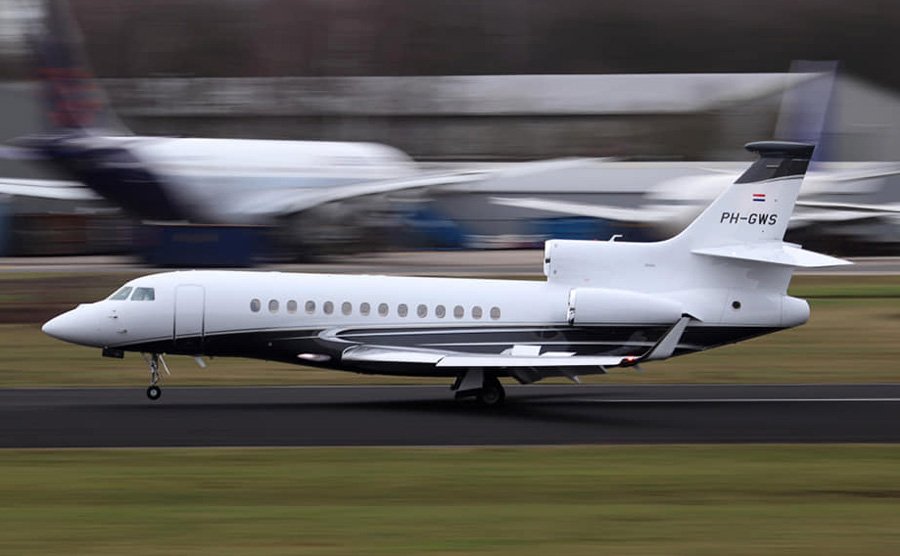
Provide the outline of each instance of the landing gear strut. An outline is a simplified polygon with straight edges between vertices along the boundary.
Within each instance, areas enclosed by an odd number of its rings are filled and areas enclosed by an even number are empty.
[[[168,373],[165,362],[159,354],[153,353],[148,356],[144,354],[145,359],[148,363],[150,370],[150,385],[147,389],[146,394],[149,399],[154,401],[159,399],[161,396],[161,389],[158,385],[160,378],[159,370],[161,362],[164,368]]]
[[[459,376],[454,384],[451,388],[455,393],[456,399],[461,399],[469,397],[474,397],[480,405],[487,407],[495,407],[501,405],[505,399],[505,391],[501,383],[495,375],[485,373],[481,370],[469,370]]]

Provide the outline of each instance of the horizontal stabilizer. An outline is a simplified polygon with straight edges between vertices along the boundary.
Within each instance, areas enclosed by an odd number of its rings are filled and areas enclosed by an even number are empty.
[[[731,259],[759,262],[792,267],[813,268],[848,265],[853,263],[845,260],[806,250],[790,244],[779,242],[764,243],[729,245],[717,247],[693,249],[692,253],[702,255]]]

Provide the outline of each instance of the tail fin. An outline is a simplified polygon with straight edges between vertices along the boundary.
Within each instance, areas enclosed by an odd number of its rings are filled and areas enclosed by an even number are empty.
[[[783,243],[783,239],[814,149],[812,144],[775,141],[748,143],[745,148],[759,154],[760,158],[724,192],[690,225],[671,241],[685,243],[692,253],[730,259],[759,262],[790,267],[822,267],[849,264],[843,260],[804,250],[795,245]]]
[[[834,61],[819,61],[797,60],[791,64],[791,74],[809,74],[811,77],[788,89],[783,95],[775,131],[775,138],[779,140],[812,143],[816,145],[813,161],[828,160],[832,145],[829,130],[835,118],[835,107],[832,101],[835,94],[838,63]]]
[[[127,130],[114,114],[103,91],[96,82],[84,56],[81,37],[66,4],[59,0],[46,0],[43,28],[30,38],[37,80],[42,84],[45,110],[45,126],[52,131],[92,130],[101,129],[106,134],[129,134]]]
[[[689,242],[691,248],[708,247],[769,241],[781,241],[787,228],[804,176],[814,149],[812,144],[774,141],[748,143],[745,148],[761,157],[754,163],[683,231],[675,239]]]

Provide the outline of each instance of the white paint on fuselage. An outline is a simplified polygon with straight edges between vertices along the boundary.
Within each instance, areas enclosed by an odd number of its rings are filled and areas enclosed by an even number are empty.
[[[546,282],[441,278],[300,274],[272,272],[186,271],[145,276],[129,282],[126,286],[155,288],[154,301],[106,300],[83,305],[48,322],[43,331],[66,341],[96,347],[114,347],[153,341],[172,339],[176,286],[201,285],[205,291],[204,330],[205,336],[271,330],[348,328],[360,327],[487,326],[533,324],[552,325],[566,323],[569,287]],[[361,303],[369,303],[369,315],[361,315]],[[315,311],[307,313],[306,301],[315,302]],[[296,312],[288,312],[288,301],[297,303]],[[379,313],[380,304],[388,305],[387,316]],[[444,317],[438,316],[436,309],[441,304],[445,309]],[[325,302],[333,304],[331,314],[325,314]],[[403,304],[407,309],[406,316],[400,316],[398,309]],[[350,314],[344,314],[343,303],[351,304]],[[425,316],[419,316],[419,304],[428,310]],[[252,311],[253,300],[259,300],[259,311]],[[462,307],[463,317],[456,316],[456,306]],[[277,301],[277,310],[270,310],[270,301]],[[475,307],[481,308],[481,318],[476,318]],[[490,313],[494,307],[500,311],[496,318]]]

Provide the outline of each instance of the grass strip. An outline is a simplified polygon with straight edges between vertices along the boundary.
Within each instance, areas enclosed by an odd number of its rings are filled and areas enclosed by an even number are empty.
[[[900,473],[900,446],[760,446],[683,446],[426,449],[216,449],[3,451],[0,460],[0,552],[12,554],[423,554],[624,554],[716,555],[725,554],[893,555],[900,552]]]

